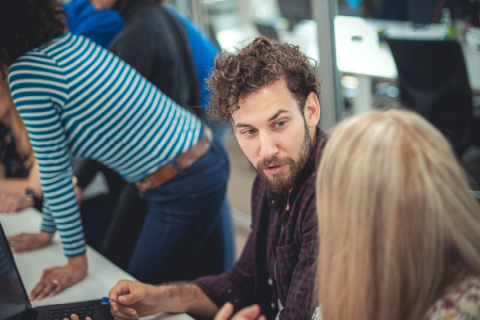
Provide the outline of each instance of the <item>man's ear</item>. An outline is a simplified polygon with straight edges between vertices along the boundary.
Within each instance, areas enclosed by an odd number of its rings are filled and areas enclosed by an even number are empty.
[[[318,99],[315,93],[312,92],[311,91],[307,97],[305,104],[304,111],[305,120],[309,128],[313,128],[316,127],[319,121],[321,110],[320,112],[320,107]]]

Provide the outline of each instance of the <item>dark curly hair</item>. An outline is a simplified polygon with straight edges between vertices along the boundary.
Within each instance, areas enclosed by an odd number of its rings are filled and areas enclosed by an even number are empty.
[[[38,47],[65,32],[65,15],[59,2],[55,0],[0,0],[0,70],[2,73],[19,57],[31,49]]]
[[[215,120],[227,122],[235,110],[239,109],[238,102],[240,97],[249,95],[270,84],[282,78],[286,79],[287,85],[293,96],[297,101],[302,112],[306,99],[310,92],[314,92],[317,96],[320,92],[320,82],[315,72],[316,62],[312,65],[309,58],[299,51],[299,47],[283,43],[263,37],[258,37],[246,47],[233,54],[224,52],[215,62],[216,71],[209,77],[209,87],[212,94],[209,109],[209,116]]]

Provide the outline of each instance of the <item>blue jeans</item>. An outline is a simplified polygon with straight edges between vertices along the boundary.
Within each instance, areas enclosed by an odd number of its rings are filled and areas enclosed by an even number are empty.
[[[167,281],[191,280],[204,275],[221,273],[225,267],[225,251],[222,215],[229,173],[229,165],[227,156],[224,150],[215,138],[209,150],[189,168],[183,171],[176,165],[179,175],[160,187],[143,192],[148,205],[148,213],[127,271],[140,281],[155,284]]]

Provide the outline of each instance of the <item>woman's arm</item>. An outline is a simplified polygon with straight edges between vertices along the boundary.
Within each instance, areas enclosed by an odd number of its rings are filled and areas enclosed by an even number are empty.
[[[20,193],[28,187],[29,183],[28,179],[26,178],[6,178],[8,179],[4,179],[0,180],[0,194],[5,193],[13,193],[18,194]]]
[[[68,265],[45,270],[39,282],[30,295],[31,300],[40,299],[48,295],[52,296],[83,279],[87,273],[86,247],[80,215],[72,181],[73,173],[69,145],[61,119],[61,113],[66,106],[70,95],[70,88],[63,69],[45,53],[37,52],[24,54],[10,67],[8,80],[15,105],[26,127],[38,166],[44,199],[42,214],[41,232],[53,234],[56,230],[60,234],[63,250],[68,259]]]

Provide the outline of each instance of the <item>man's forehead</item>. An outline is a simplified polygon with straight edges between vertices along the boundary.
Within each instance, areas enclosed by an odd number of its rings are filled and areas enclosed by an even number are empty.
[[[266,85],[265,85],[251,93],[245,95],[243,94],[239,96],[238,103],[239,105],[243,104],[247,101],[261,99],[263,99],[265,96],[282,94],[286,95],[287,94],[291,94],[286,81],[283,77],[279,79]]]
[[[282,110],[285,112],[293,112],[294,109],[298,110],[297,102],[292,95],[286,84],[279,80],[271,85],[264,87],[252,94],[240,97],[238,101],[238,109],[233,112],[231,116],[234,123],[246,121],[270,121],[273,116]]]

